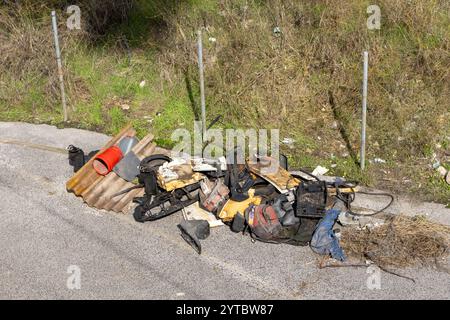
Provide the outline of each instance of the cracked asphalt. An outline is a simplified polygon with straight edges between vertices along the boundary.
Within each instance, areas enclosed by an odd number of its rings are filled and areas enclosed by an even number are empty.
[[[176,226],[183,217],[178,213],[161,220],[142,224],[135,222],[131,216],[96,210],[85,205],[82,200],[65,190],[65,183],[72,173],[65,154],[54,149],[47,150],[35,148],[33,144],[64,148],[70,143],[89,151],[100,147],[110,138],[101,134],[75,129],[58,129],[52,126],[0,122],[0,299],[385,299],[450,299],[450,274],[428,268],[410,268],[400,272],[415,279],[416,283],[381,271],[379,289],[369,289],[367,283],[370,276],[366,268],[317,268],[318,257],[307,247],[253,243],[248,236],[232,233],[226,226],[213,229],[209,238],[202,242],[203,254],[198,256],[182,239]],[[66,285],[73,275],[69,272],[72,265],[80,270],[80,289],[71,289]],[[15,143],[4,143],[8,140]]]

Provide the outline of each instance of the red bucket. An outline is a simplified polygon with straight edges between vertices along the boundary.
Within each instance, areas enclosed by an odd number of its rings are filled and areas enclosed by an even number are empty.
[[[93,167],[96,172],[101,175],[105,175],[109,173],[119,161],[123,158],[123,154],[120,148],[116,146],[112,146],[100,154],[94,159],[93,163]]]

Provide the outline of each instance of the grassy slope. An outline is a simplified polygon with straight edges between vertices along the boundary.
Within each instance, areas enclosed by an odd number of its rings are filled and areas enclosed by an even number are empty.
[[[195,59],[195,31],[199,25],[205,26],[205,50],[208,114],[210,121],[217,114],[223,114],[222,127],[249,127],[280,128],[281,136],[295,139],[294,149],[283,147],[293,167],[335,166],[330,172],[363,181],[367,185],[390,188],[395,191],[408,191],[426,199],[449,203],[450,187],[430,168],[434,155],[447,165],[450,140],[449,109],[449,26],[448,5],[438,1],[412,1],[409,6],[400,1],[379,1],[382,12],[382,28],[378,31],[368,31],[366,27],[368,1],[349,1],[344,5],[336,1],[273,1],[267,6],[264,1],[232,1],[190,0],[177,5],[177,1],[139,1],[128,22],[114,27],[102,41],[89,45],[72,34],[62,31],[68,95],[71,112],[69,125],[113,134],[128,121],[132,121],[141,135],[152,129],[161,145],[171,146],[170,135],[175,128],[184,127],[190,130],[198,109],[198,92]],[[62,126],[56,79],[54,75],[50,38],[46,54],[50,59],[41,63],[49,70],[33,69],[18,78],[14,72],[3,72],[0,78],[0,119],[51,123]],[[371,59],[369,97],[368,159],[379,157],[387,160],[386,164],[368,164],[368,171],[362,174],[356,165],[358,152],[361,63],[361,51],[368,48]],[[282,37],[274,36],[272,29],[278,25],[282,31]],[[121,41],[123,37],[127,37],[131,55]],[[207,41],[209,37],[217,38],[216,42]],[[145,79],[145,86],[138,86]]]

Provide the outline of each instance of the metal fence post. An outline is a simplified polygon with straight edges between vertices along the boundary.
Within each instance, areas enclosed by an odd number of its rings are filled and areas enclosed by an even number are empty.
[[[58,70],[58,75],[60,84],[61,96],[63,111],[64,118],[64,122],[68,121],[67,109],[65,92],[63,76],[63,72],[61,58],[60,48],[59,44],[58,31],[56,17],[56,12],[54,11],[53,10],[51,14],[52,18],[52,26],[54,37],[55,50],[56,54]]]
[[[202,31],[198,29],[198,58],[200,85],[201,104],[202,130],[202,140],[205,141],[206,137],[206,120],[205,99],[204,76],[203,55],[202,35]]]
[[[368,73],[368,52],[364,50],[364,55],[363,78],[363,90],[362,113],[361,136],[360,164],[361,170],[365,170],[365,159],[366,137],[366,124],[367,102],[367,95]]]

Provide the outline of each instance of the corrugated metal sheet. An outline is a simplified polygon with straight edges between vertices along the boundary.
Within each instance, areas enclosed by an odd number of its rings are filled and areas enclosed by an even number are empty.
[[[92,166],[93,158],[85,164],[66,184],[67,190],[82,198],[90,206],[100,209],[111,210],[115,212],[119,212],[128,213],[132,206],[132,198],[144,195],[144,189],[139,189],[133,190],[125,194],[117,196],[113,198],[111,196],[120,191],[131,187],[134,185],[121,178],[116,173],[111,172],[104,177],[96,173]],[[156,144],[152,143],[153,135],[149,134],[140,141],[132,150],[141,159],[155,153]],[[125,136],[135,136],[135,130],[131,126],[127,126],[117,135],[108,142],[99,152],[99,153],[117,143]]]

